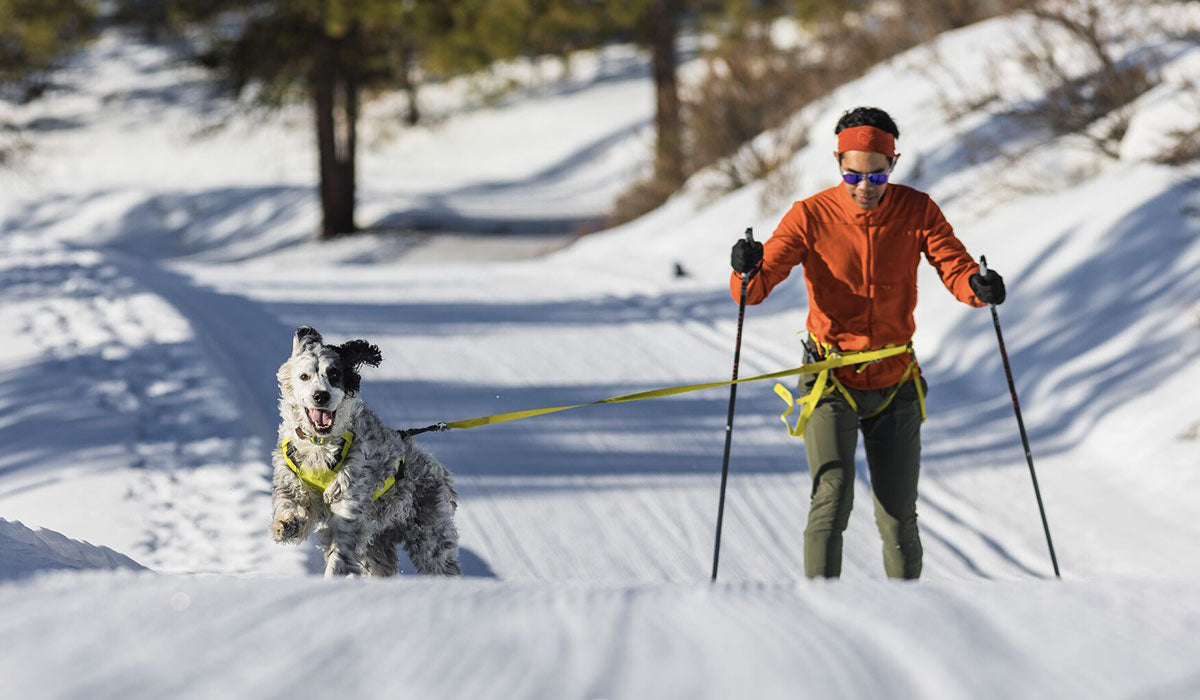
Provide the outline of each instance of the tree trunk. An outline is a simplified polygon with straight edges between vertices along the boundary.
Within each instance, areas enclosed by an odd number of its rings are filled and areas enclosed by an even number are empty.
[[[656,134],[655,179],[662,183],[674,186],[682,184],[684,177],[681,114],[677,80],[677,57],[676,52],[677,20],[679,12],[679,0],[653,0],[650,21],[652,66],[656,90],[656,109],[655,122]]]
[[[405,117],[405,122],[410,126],[415,126],[420,120],[420,113],[418,103],[418,82],[414,74],[415,50],[410,46],[402,46],[401,51],[401,86],[406,95],[408,102],[408,107]]]
[[[356,178],[355,171],[359,93],[360,87],[354,71],[340,60],[339,46],[344,40],[337,40],[321,35],[316,42],[315,52],[317,57],[312,77],[319,160],[319,188],[322,212],[322,220],[319,237],[328,238],[357,231],[354,221]]]

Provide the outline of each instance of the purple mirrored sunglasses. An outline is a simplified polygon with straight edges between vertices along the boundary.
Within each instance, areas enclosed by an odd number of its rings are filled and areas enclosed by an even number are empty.
[[[885,184],[888,180],[889,172],[863,174],[862,173],[842,172],[842,178],[845,183],[851,186],[857,186],[865,177],[869,185],[878,186]]]

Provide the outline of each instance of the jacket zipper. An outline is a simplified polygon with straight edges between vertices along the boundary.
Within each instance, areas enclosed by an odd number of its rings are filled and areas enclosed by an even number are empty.
[[[867,332],[869,345],[874,344],[873,333],[873,316],[875,301],[875,291],[873,261],[873,243],[870,228],[870,217],[869,213],[864,216],[863,232],[866,239],[866,256],[864,274],[864,280],[867,286],[868,307],[867,312]]]

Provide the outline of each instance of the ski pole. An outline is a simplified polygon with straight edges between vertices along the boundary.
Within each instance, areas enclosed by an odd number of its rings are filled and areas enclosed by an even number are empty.
[[[1012,400],[1012,403],[1031,476],[1037,502],[1054,571],[1056,577],[1061,579],[1060,573],[1036,474],[1027,433],[1023,421],[1011,368],[1002,334],[996,306],[993,302],[990,308],[999,345],[1000,352]],[[980,256],[980,276],[986,276],[988,270],[985,256]]]
[[[722,527],[731,445],[737,386],[735,382],[730,388],[730,396],[728,409],[720,491],[711,580],[715,582],[717,578]],[[750,271],[743,274],[739,305],[734,358],[733,362],[732,379],[737,380],[739,367],[741,342],[748,284],[754,273]],[[745,240],[749,243],[753,244],[752,227],[745,230]]]

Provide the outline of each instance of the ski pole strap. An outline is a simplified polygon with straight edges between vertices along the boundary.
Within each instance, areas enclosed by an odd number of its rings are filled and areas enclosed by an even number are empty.
[[[831,356],[819,361],[784,370],[731,380],[686,385],[655,389],[612,397],[591,402],[502,413],[436,424],[430,430],[468,429],[549,414],[587,406],[630,402],[672,396],[696,391],[770,379],[777,379],[804,374],[828,374],[829,370],[844,366],[874,361],[909,351],[904,345],[876,350],[854,352]],[[409,430],[403,432],[411,435],[419,431]]]
[[[781,415],[781,419],[787,428],[789,435],[803,439],[806,425],[820,400],[835,391],[839,392],[853,411],[858,414],[859,409],[848,389],[831,373],[832,367],[820,370],[817,374],[817,378],[808,394],[798,399],[782,383],[777,383],[774,388],[776,393],[788,406]],[[882,413],[893,401],[904,383],[910,379],[914,382],[920,408],[922,424],[926,419],[924,393],[915,361],[910,363],[908,367],[889,395],[880,406],[861,418],[872,418]],[[894,351],[883,357],[905,353],[913,354],[912,346],[896,346],[883,349]],[[833,357],[852,358],[847,364],[856,364],[873,361],[855,358],[866,353],[852,353]],[[801,411],[794,426],[790,423],[789,418],[799,405]]]

